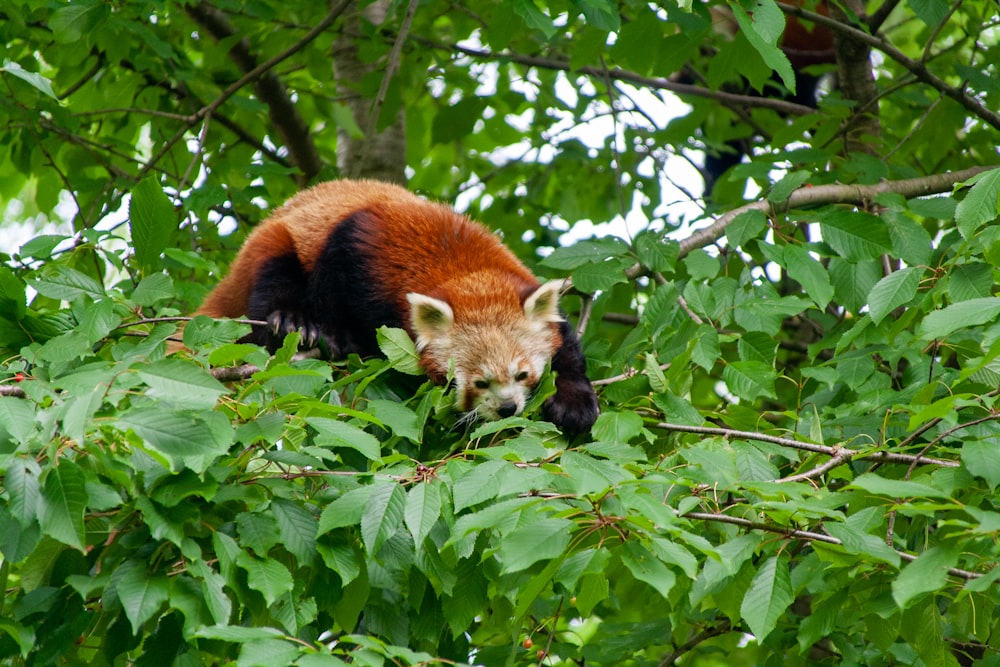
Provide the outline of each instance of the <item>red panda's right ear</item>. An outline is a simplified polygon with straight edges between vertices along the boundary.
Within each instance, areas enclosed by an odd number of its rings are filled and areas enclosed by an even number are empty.
[[[454,314],[450,306],[446,302],[418,293],[408,293],[406,298],[410,304],[411,310],[410,317],[412,329],[417,338],[417,347],[421,350],[433,341],[448,335],[454,322]]]

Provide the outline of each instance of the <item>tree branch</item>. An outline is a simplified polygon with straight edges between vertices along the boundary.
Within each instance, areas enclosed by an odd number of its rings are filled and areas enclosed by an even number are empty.
[[[994,166],[976,166],[956,172],[952,172],[896,181],[884,181],[871,185],[854,185],[833,184],[799,188],[792,193],[783,205],[782,209],[806,208],[829,204],[846,204],[863,205],[881,194],[894,193],[910,198],[950,191],[957,184],[965,181],[982,172],[995,168]],[[696,231],[680,242],[679,258],[683,258],[693,250],[712,244],[723,236],[727,227],[741,214],[751,211],[770,212],[774,206],[771,202],[761,199],[731,210],[718,217],[710,226]],[[638,263],[626,270],[626,276],[631,280],[648,272],[644,267]]]
[[[927,457],[881,451],[868,452],[837,446],[819,445],[762,433],[712,427],[694,426],[661,422],[655,426],[664,430],[760,441],[796,449],[818,453],[847,460],[858,457],[893,463],[913,464],[917,462],[945,467],[960,467],[959,462]]]
[[[270,119],[288,149],[293,162],[302,172],[299,177],[300,185],[304,185],[320,172],[323,165],[311,135],[309,126],[303,119],[283,84],[273,69],[261,70],[247,39],[243,38],[233,44],[229,52],[230,57],[245,74],[259,72],[253,87],[260,100],[267,105]],[[189,16],[219,41],[238,35],[239,31],[230,22],[225,14],[216,7],[204,1],[185,8]],[[328,14],[327,25],[333,21]]]
[[[1000,113],[990,110],[973,97],[960,88],[952,86],[928,70],[924,62],[911,59],[891,44],[883,37],[871,34],[840,21],[794,5],[778,2],[779,8],[784,12],[830,28],[837,33],[843,34],[880,51],[904,67],[920,80],[956,101],[978,118],[1000,131]]]
[[[821,542],[836,545],[842,545],[841,540],[822,533],[793,529],[778,525],[750,520],[719,513],[688,512],[682,515],[686,518],[714,522],[726,523],[754,530],[765,531],[782,535],[786,537],[811,542]],[[967,580],[980,578],[984,574],[956,568],[949,568],[948,573],[956,577]],[[911,562],[916,560],[918,556],[897,550],[896,554],[904,561]]]
[[[815,113],[813,108],[779,99],[751,96],[712,90],[694,85],[678,83],[664,77],[649,77],[625,70],[613,69],[605,70],[601,68],[588,66],[572,69],[568,61],[542,57],[510,53],[497,54],[486,50],[470,48],[455,44],[445,44],[418,37],[412,38],[431,48],[452,52],[457,52],[477,59],[511,62],[531,67],[586,75],[601,80],[608,79],[630,83],[655,89],[666,90],[681,95],[713,99],[737,109],[744,109],[748,107],[768,108],[781,113],[793,116],[800,116]]]

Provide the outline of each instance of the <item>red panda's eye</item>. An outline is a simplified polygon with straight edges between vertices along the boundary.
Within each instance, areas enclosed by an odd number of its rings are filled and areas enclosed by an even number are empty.
[[[473,384],[476,388],[481,389],[489,389],[490,384],[487,380],[483,379],[476,379]]]
[[[529,375],[527,371],[520,371],[515,377],[515,381],[519,382],[523,382],[528,379]]]

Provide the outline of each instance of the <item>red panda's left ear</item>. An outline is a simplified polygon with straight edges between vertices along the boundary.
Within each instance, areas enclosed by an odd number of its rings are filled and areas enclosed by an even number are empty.
[[[569,285],[569,280],[549,280],[535,290],[525,301],[524,306],[525,315],[530,321],[550,323],[555,322],[561,322],[562,318],[559,309],[559,299],[562,293]]]
[[[408,293],[406,297],[411,307],[410,319],[412,328],[417,337],[417,347],[421,350],[433,341],[447,335],[451,329],[454,322],[454,314],[452,309],[446,302],[418,293]]]

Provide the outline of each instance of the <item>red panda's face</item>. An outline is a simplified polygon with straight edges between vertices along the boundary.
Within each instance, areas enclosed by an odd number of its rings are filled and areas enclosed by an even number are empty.
[[[490,420],[517,415],[521,413],[560,341],[551,323],[559,321],[558,298],[562,285],[560,281],[553,281],[538,288],[525,302],[522,310],[511,312],[497,312],[495,316],[469,321],[457,321],[450,306],[441,300],[417,294],[407,295],[411,308],[411,324],[426,367],[437,369],[442,373],[453,364],[460,408],[467,413],[469,420],[480,418]]]

